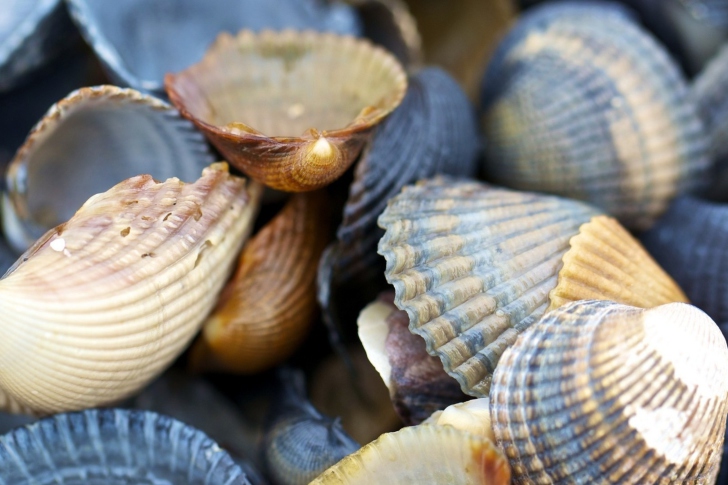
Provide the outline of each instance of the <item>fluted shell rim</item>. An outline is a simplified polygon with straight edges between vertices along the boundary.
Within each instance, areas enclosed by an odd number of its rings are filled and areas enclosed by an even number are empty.
[[[52,14],[57,7],[62,4],[63,0],[38,0],[36,7],[32,9],[31,14],[22,21],[19,25],[15,26],[10,36],[0,46],[0,65],[4,64],[21,45],[30,37],[35,33],[39,23]],[[22,0],[26,2],[32,0]]]

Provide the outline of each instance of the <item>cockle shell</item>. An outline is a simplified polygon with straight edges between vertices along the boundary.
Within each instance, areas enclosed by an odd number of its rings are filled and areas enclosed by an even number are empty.
[[[428,424],[442,426],[451,426],[461,430],[469,432],[476,435],[486,437],[495,443],[496,439],[493,430],[490,412],[490,405],[489,398],[479,398],[468,401],[451,405],[444,410],[433,413],[423,424]]]
[[[69,221],[50,231],[32,246],[0,282],[0,326],[4,335],[0,342],[0,408],[41,414],[92,407],[115,402],[134,393],[162,372],[187,346],[214,305],[251,226],[260,187],[228,174],[226,163],[208,167],[197,182],[188,185],[174,178],[158,184],[148,175],[133,177],[88,200]]]
[[[176,177],[186,182],[196,181],[202,169],[211,163],[213,159],[203,137],[167,103],[134,90],[107,85],[78,89],[52,106],[30,133],[8,168],[7,179],[8,193],[3,205],[3,223],[5,232],[13,247],[22,252],[48,230],[69,219],[86,199],[111,187],[127,178],[146,173],[158,180]]]
[[[295,192],[312,190],[325,186],[340,176],[353,162],[366,142],[373,127],[399,105],[407,89],[407,80],[402,67],[393,56],[368,42],[349,37],[312,32],[266,31],[257,34],[244,30],[234,37],[228,34],[221,34],[200,62],[179,73],[166,75],[165,84],[170,98],[184,116],[192,120],[231,163],[254,179],[276,189]]]
[[[664,211],[672,198],[682,193],[698,190],[705,184],[709,162],[707,137],[682,75],[665,50],[617,4],[594,2],[561,2],[539,6],[527,12],[500,45],[483,80],[482,118],[486,144],[485,175],[494,181],[518,189],[543,191],[591,202],[617,218],[628,228],[646,229]]]
[[[147,411],[115,409],[95,410],[56,415],[18,429],[0,437],[0,483],[16,485],[50,485],[54,484],[77,485],[143,484],[210,485],[215,484],[250,485],[245,475],[228,454],[202,432],[172,418]]]
[[[505,352],[494,374],[490,397],[494,431],[512,466],[515,483],[591,484],[600,483],[713,483],[720,462],[728,405],[728,346],[714,322],[697,308],[681,303],[674,303],[646,310],[604,301],[581,301],[569,304],[547,314],[543,319],[521,335],[515,344]]]
[[[206,320],[200,337],[193,350],[195,366],[240,373],[256,373],[271,367],[283,361],[296,350],[308,333],[318,313],[315,284],[318,262],[329,238],[329,214],[326,195],[319,191],[294,195],[278,215],[247,243],[239,259],[235,275],[224,290],[213,314]]]
[[[385,434],[335,465],[313,481],[310,485],[396,483],[401,485],[440,484],[450,483],[459,484],[506,485],[510,483],[510,470],[506,459],[490,440],[447,426],[420,425]]]

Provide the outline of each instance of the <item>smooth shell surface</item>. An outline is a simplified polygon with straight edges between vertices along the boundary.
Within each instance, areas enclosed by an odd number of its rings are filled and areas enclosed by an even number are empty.
[[[479,398],[468,401],[451,405],[444,410],[434,413],[422,424],[429,424],[443,426],[451,426],[461,430],[469,432],[476,435],[486,437],[495,443],[496,440],[491,421],[489,398]]]
[[[487,397],[492,373],[503,351],[514,342],[518,335],[541,317],[549,306],[548,294],[556,285],[558,272],[571,237],[577,234],[580,226],[599,212],[584,203],[538,194],[516,192],[479,183],[437,178],[407,187],[391,201],[378,223],[386,232],[379,245],[379,252],[387,260],[386,277],[396,291],[395,305],[409,314],[411,331],[426,339],[428,353],[440,357],[447,372],[458,380],[464,392],[477,397]]]
[[[11,485],[148,485],[163,484],[188,485],[245,485],[250,483],[228,454],[202,432],[172,418],[147,411],[107,409],[56,415],[13,431],[0,437],[0,483]]]
[[[16,250],[23,251],[48,230],[69,219],[87,198],[103,191],[126,179],[140,174],[148,174],[160,181],[174,176],[185,182],[193,182],[213,159],[203,137],[167,103],[134,90],[108,86],[98,86],[76,90],[52,106],[31,132],[9,166],[7,175],[8,197],[4,203],[3,229]]]
[[[617,218],[628,228],[646,229],[664,211],[672,198],[682,193],[701,189],[705,184],[709,165],[708,140],[684,79],[669,55],[617,5],[604,2],[558,2],[537,7],[527,13],[500,45],[483,80],[482,118],[486,144],[485,176],[497,182],[518,189],[543,191],[591,202]]]
[[[214,305],[218,294],[231,272],[237,254],[251,226],[257,206],[257,187],[246,188],[245,180],[230,176],[224,163],[206,168],[198,181],[187,185],[174,178],[158,184],[149,175],[133,177],[88,200],[70,221],[50,231],[32,246],[0,282],[0,326],[4,335],[0,342],[0,408],[15,411],[27,411],[41,414],[92,407],[117,401],[134,393],[163,371],[187,346]]]
[[[510,481],[510,470],[506,459],[490,440],[451,427],[420,425],[383,435],[354,454],[347,457],[332,467],[311,483],[312,485],[335,484],[351,484],[395,483],[403,485],[418,485],[426,483],[451,484],[509,485]]]
[[[226,33],[218,37],[201,62],[177,74],[168,74],[165,81],[168,95],[184,116],[192,120],[231,163],[253,178],[273,188],[286,191],[307,191],[325,186],[340,176],[353,162],[368,139],[372,128],[400,104],[407,88],[407,80],[402,67],[393,56],[368,42],[349,37],[311,32],[265,31],[258,34],[244,30],[234,37]]]
[[[646,310],[603,301],[582,301],[569,304],[551,312],[518,339],[515,345],[505,352],[495,373],[490,396],[494,431],[512,466],[515,483],[523,484],[712,483],[720,462],[728,407],[728,347],[716,324],[700,310],[682,303],[674,303]]]

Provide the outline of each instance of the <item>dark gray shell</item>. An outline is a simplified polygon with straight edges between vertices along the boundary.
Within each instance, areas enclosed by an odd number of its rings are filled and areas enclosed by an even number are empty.
[[[56,415],[18,429],[0,437],[0,485],[125,485],[130,483],[141,485],[153,485],[172,482],[176,485],[194,485],[249,484],[244,474],[227,453],[203,433],[174,419],[151,412],[119,409],[105,409]]]
[[[709,162],[707,137],[682,75],[665,50],[633,21],[628,11],[616,4],[595,2],[545,4],[528,11],[500,45],[484,77],[482,103],[486,153],[485,176],[513,188],[548,192],[588,201],[602,208],[630,228],[646,228],[663,212],[673,197],[704,186]]]
[[[243,29],[261,30],[265,29],[280,30],[286,28],[302,30],[312,29],[352,35],[358,35],[360,28],[352,8],[339,4],[327,5],[317,0],[204,0],[132,0],[118,1],[96,0],[68,0],[69,10],[87,42],[91,45],[116,83],[163,95],[163,77],[168,72],[177,72],[199,61],[209,46],[222,31],[235,33]]]

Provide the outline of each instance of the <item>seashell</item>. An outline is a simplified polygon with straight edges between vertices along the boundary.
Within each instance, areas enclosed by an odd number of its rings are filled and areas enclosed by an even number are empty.
[[[332,420],[318,412],[306,398],[302,373],[294,373],[288,372],[283,375],[284,388],[278,409],[274,411],[264,439],[264,460],[267,465],[268,474],[275,485],[306,485],[329,467],[348,455],[358,450],[361,446],[344,432],[339,419]]]
[[[586,204],[561,198],[506,190],[479,183],[436,178],[407,187],[391,201],[379,220],[379,226],[387,230],[379,245],[379,253],[385,257],[387,264],[385,276],[396,290],[395,305],[409,314],[411,331],[425,338],[428,353],[440,357],[446,371],[460,383],[463,392],[478,397],[487,397],[492,373],[503,351],[514,342],[518,335],[541,317],[549,305],[548,294],[556,285],[562,258],[568,249],[570,238],[578,233],[579,227],[599,213]]]
[[[315,289],[316,267],[329,237],[327,199],[323,192],[295,194],[278,215],[248,242],[239,258],[237,271],[223,292],[216,309],[204,324],[200,340],[196,343],[193,353],[196,367],[205,367],[239,373],[256,373],[280,363],[297,349],[308,333],[318,313]]]
[[[177,177],[186,182],[196,181],[202,169],[213,161],[203,137],[167,103],[133,90],[109,86],[99,86],[76,90],[52,106],[31,132],[9,166],[7,176],[8,193],[3,205],[3,223],[6,236],[13,247],[22,252],[48,230],[71,218],[86,199],[140,173],[148,173],[158,180]]]
[[[490,397],[494,431],[511,464],[515,483],[591,484],[596,483],[714,483],[721,457],[728,404],[728,346],[712,320],[697,308],[681,303],[673,303],[646,310],[604,301],[581,301],[569,304],[549,313],[520,337],[504,354],[495,372]]]
[[[311,485],[393,483],[404,485],[417,485],[425,483],[474,483],[486,485],[509,485],[511,475],[507,460],[490,440],[451,427],[422,425],[402,429],[396,432],[385,434],[333,466],[311,483]]]
[[[358,35],[361,28],[355,13],[351,8],[339,3],[326,4],[313,0],[207,0],[203,5],[195,0],[129,0],[111,3],[103,0],[68,0],[68,6],[74,20],[88,43],[94,50],[115,83],[158,94],[164,94],[163,78],[166,73],[179,71],[200,60],[208,47],[220,32],[236,32],[242,29],[310,29],[330,31],[342,34]]]
[[[17,254],[9,247],[4,239],[0,236],[0,275],[2,275],[14,264],[17,259]]]
[[[444,410],[433,413],[423,424],[429,424],[441,426],[451,426],[458,429],[469,432],[477,436],[481,436],[487,438],[493,442],[497,441],[496,440],[491,421],[489,398],[479,398],[464,402],[450,405]]]
[[[212,308],[232,269],[236,255],[251,226],[261,188],[254,184],[248,189],[243,179],[230,176],[223,162],[207,168],[197,182],[187,185],[174,178],[158,184],[148,175],[133,177],[88,200],[69,221],[50,231],[33,245],[0,282],[0,325],[4,336],[0,341],[0,409],[44,414],[108,404],[129,396],[160,374],[187,346]]]
[[[358,320],[358,331],[360,339],[370,361],[378,371],[389,391],[393,406],[402,420],[406,425],[419,424],[436,411],[444,409],[449,405],[469,399],[460,389],[459,383],[445,372],[439,359],[428,354],[423,340],[409,331],[409,318],[406,312],[397,309],[393,303],[394,296],[391,292],[382,295],[362,311]]]
[[[219,484],[242,485],[250,483],[228,454],[202,432],[170,417],[144,411],[116,409],[92,410],[56,415],[26,426],[0,437],[0,475],[4,483],[16,485],[47,484],[53,483],[98,485],[107,484],[130,484],[173,483],[179,485],[196,485]]]
[[[646,248],[665,269],[683,288],[693,304],[699,307],[715,320],[726,335],[728,335],[728,294],[726,290],[728,283],[728,270],[725,266],[728,243],[728,205],[709,202],[692,197],[682,197],[675,200],[668,210],[651,230],[642,235],[641,239]]]
[[[486,139],[486,175],[499,183],[518,189],[543,191],[591,202],[618,218],[627,228],[646,229],[664,211],[672,198],[680,194],[701,189],[706,181],[709,163],[707,138],[695,105],[689,96],[685,81],[666,51],[636,24],[627,11],[614,4],[599,2],[561,2],[541,6],[529,11],[503,41],[490,64],[483,82],[483,127]]]
[[[360,152],[374,126],[399,105],[406,91],[407,79],[401,66],[391,55],[365,41],[329,34],[290,31],[254,33],[242,30],[236,37],[226,34],[220,35],[201,62],[177,74],[168,74],[165,81],[170,98],[184,116],[192,120],[231,163],[254,179],[276,189],[287,191],[309,191],[325,186],[343,174]]]

